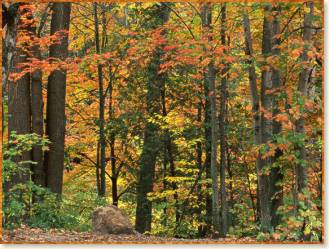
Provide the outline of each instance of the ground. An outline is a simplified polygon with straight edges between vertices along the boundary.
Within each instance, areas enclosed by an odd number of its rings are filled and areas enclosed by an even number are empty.
[[[60,230],[56,229],[44,230],[37,228],[32,228],[25,227],[17,229],[11,231],[7,230],[3,230],[2,243],[75,243],[79,244],[84,243],[115,243],[122,244],[145,243],[159,244],[163,243],[178,244],[189,244],[194,243],[205,244],[228,243],[237,244],[260,243],[283,243],[279,241],[273,241],[259,242],[254,238],[246,237],[237,239],[229,237],[228,238],[212,239],[211,238],[205,239],[186,239],[168,238],[156,236],[150,236],[142,235],[137,233],[133,235],[105,235],[89,232],[80,232]],[[289,242],[293,244],[297,242]]]
[[[155,244],[168,242],[169,243],[220,243],[249,243],[256,242],[255,239],[248,238],[238,239],[231,238],[219,239],[183,239],[169,238],[154,236],[150,236],[142,235],[137,233],[133,235],[103,235],[90,232],[83,232],[67,231],[54,229],[48,230],[48,231],[36,228],[29,228],[25,227],[10,231],[8,230],[3,230],[2,243],[22,243],[26,242],[31,243],[63,243],[67,242],[72,243],[157,243]]]

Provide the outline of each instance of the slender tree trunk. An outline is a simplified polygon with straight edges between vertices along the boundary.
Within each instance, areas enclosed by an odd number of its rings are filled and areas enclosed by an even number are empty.
[[[111,172],[112,194],[112,201],[113,205],[118,206],[119,197],[118,196],[118,188],[117,184],[118,176],[119,172],[117,172],[116,164],[115,145],[115,135],[113,131],[110,131],[109,146],[110,144],[110,152]],[[109,89],[109,120],[112,121],[114,112],[113,107],[113,86],[111,81],[108,83],[110,84]]]
[[[247,60],[248,65],[249,83],[250,91],[252,99],[252,107],[254,127],[254,139],[255,145],[260,145],[260,99],[257,87],[257,79],[255,67],[254,63],[252,59],[253,55],[253,49],[252,45],[253,45],[249,19],[248,14],[244,11],[243,18],[243,22],[245,41],[245,54],[249,57]],[[258,197],[257,203],[257,212],[256,219],[258,219],[260,215],[260,206],[259,199]],[[260,160],[256,159],[256,174],[258,174],[257,170],[259,161]],[[257,181],[257,198],[259,195],[259,186]]]
[[[227,95],[227,77],[228,65],[225,65],[221,73],[220,99],[220,104],[219,125],[220,147],[220,176],[221,210],[221,226],[220,233],[221,237],[225,237],[227,233],[228,227],[228,210],[226,192],[226,183],[225,183],[227,163],[227,158],[226,149],[227,145],[226,136],[226,117]],[[226,46],[226,5],[224,2],[221,8],[221,42],[222,46]]]
[[[229,195],[228,210],[234,210],[233,209],[234,203],[233,184],[233,174],[231,166],[231,160],[228,148],[226,146],[227,164],[227,171],[230,181],[229,186],[228,184]],[[228,211],[227,217],[228,216],[227,220],[228,228],[231,226],[234,226],[234,216],[232,212],[230,211]]]
[[[309,9],[309,12],[305,14],[304,19],[304,27],[303,40],[305,44],[301,59],[304,62],[302,70],[299,77],[298,87],[298,91],[301,98],[305,98],[307,95],[307,86],[310,81],[310,73],[312,69],[311,65],[308,63],[308,59],[307,52],[311,50],[312,28],[312,20],[314,9],[314,2],[308,2],[307,5]],[[300,155],[299,157],[300,163],[296,165],[296,179],[297,184],[296,188],[298,193],[302,193],[307,187],[307,168],[305,164],[306,157],[305,144],[301,145],[297,149]],[[302,115],[296,122],[296,133],[302,136],[306,135],[305,134],[305,121]]]
[[[105,148],[106,144],[105,143],[104,120],[104,116],[105,102],[103,86],[103,78],[102,65],[98,63],[97,69],[98,73],[99,93],[99,132],[100,154],[100,187],[99,196],[104,197],[106,193],[106,187],[105,168],[106,164],[105,159]],[[99,29],[99,25],[97,9],[98,5],[97,3],[93,3],[94,16],[95,34],[95,39],[96,53],[100,55],[100,44]]]
[[[143,149],[140,160],[140,169],[137,187],[137,196],[136,219],[135,227],[137,231],[143,233],[151,230],[152,216],[152,203],[147,199],[147,194],[153,191],[153,183],[155,172],[156,159],[160,148],[160,143],[157,125],[148,121],[145,126],[144,137],[144,142]],[[158,72],[160,68],[160,59],[162,52],[162,47],[157,47],[151,62],[148,67],[147,90],[146,103],[147,101],[147,114],[151,117],[161,112],[161,89],[164,83],[165,77],[163,74],[159,74]],[[149,22],[154,29],[168,22],[170,9],[162,3],[158,5],[153,7],[153,11],[154,18]]]
[[[258,163],[257,167],[258,175],[259,193],[259,197],[261,212],[260,216],[261,228],[262,232],[269,232],[271,228],[271,210],[270,187],[270,177],[266,171],[269,171],[272,164],[272,157],[263,158],[261,152],[258,157]],[[266,117],[265,112],[272,112],[273,101],[272,94],[267,92],[272,89],[272,71],[268,68],[262,69],[261,88],[261,101],[263,110],[260,117],[261,129],[261,143],[263,146],[267,146],[267,144],[270,140],[272,136],[272,120]],[[264,11],[263,35],[262,46],[262,54],[265,59],[271,55],[272,43],[272,24],[270,14],[271,16],[271,5],[266,5]]]
[[[204,84],[205,107],[204,114],[204,127],[205,149],[205,157],[204,166],[206,173],[206,178],[207,182],[206,185],[206,189],[211,189],[211,185],[212,184],[207,181],[211,179],[211,123],[210,125],[211,117],[211,111],[209,97],[209,86],[206,84]],[[205,195],[206,203],[206,224],[207,224],[204,228],[203,234],[207,234],[209,233],[211,229],[212,217],[212,200],[211,196],[207,190],[206,193],[206,197]]]
[[[201,224],[203,222],[201,214],[202,214],[203,202],[202,183],[203,182],[199,182],[197,185],[198,206],[198,207],[196,211],[196,216],[197,214],[199,224]],[[202,180],[202,173],[203,169],[202,162],[202,153],[203,155],[202,147],[202,143],[199,141],[198,141],[196,146],[196,150],[197,158],[196,158],[198,170],[199,170],[200,180]],[[198,109],[197,120],[200,124],[202,121],[202,101],[199,102]],[[204,228],[203,225],[199,225],[198,229],[198,233],[200,237],[202,237]]]
[[[275,228],[280,223],[281,217],[277,213],[278,208],[283,204],[283,189],[282,185],[283,175],[279,164],[273,164],[270,175],[270,189],[271,211],[271,225]],[[280,51],[279,46],[281,42],[280,36],[280,22],[279,24],[280,7],[276,7],[272,10],[278,13],[274,13],[273,26],[273,45],[272,54],[278,56],[280,55]],[[279,107],[279,101],[278,96],[275,95],[273,99],[273,135],[279,135],[282,128],[281,123],[275,120],[275,116],[280,113]],[[279,91],[281,86],[282,86],[280,72],[276,67],[272,67],[272,74],[273,90]],[[273,162],[277,162],[283,153],[281,149],[277,149],[273,158]]]
[[[212,223],[214,235],[217,236],[220,230],[220,213],[219,202],[218,181],[217,148],[217,118],[216,97],[215,74],[216,76],[213,59],[209,64],[205,69],[204,78],[204,84],[209,87],[209,93],[208,95],[210,104],[211,114],[210,122],[211,128],[211,168],[212,190]],[[209,35],[212,31],[212,7],[210,3],[202,5],[202,26],[204,35]],[[208,40],[211,41],[211,36],[212,35],[208,36]]]
[[[31,73],[31,104],[32,126],[32,132],[38,135],[42,138],[44,134],[43,119],[43,107],[42,84],[42,73],[41,69],[37,69]],[[34,146],[32,150],[32,161],[37,162],[32,168],[33,174],[32,178],[35,184],[44,187],[46,186],[46,176],[44,167],[42,146]],[[37,43],[32,49],[33,57],[37,59],[41,60],[40,46]],[[36,31],[36,26],[33,29],[33,35],[37,36]]]
[[[312,21],[314,10],[314,3],[311,1],[307,3],[307,7],[309,8],[309,12],[304,15],[304,30],[303,35],[304,47],[301,59],[304,64],[301,72],[299,77],[298,88],[299,97],[303,99],[307,98],[307,91],[308,85],[311,80],[312,65],[310,65],[309,60],[307,53],[311,50],[312,46],[311,39],[312,41]],[[308,174],[307,172],[308,168],[306,162],[306,156],[305,141],[301,145],[296,148],[299,152],[299,163],[295,166],[296,184],[296,203],[299,203],[299,194],[304,194],[304,191],[307,191],[308,183]],[[302,114],[296,122],[296,132],[300,137],[305,137],[305,120]],[[304,230],[306,226],[309,222],[309,218],[305,216],[304,220],[302,230],[304,240],[310,240],[310,234],[304,234]],[[305,202],[306,206],[309,206],[308,201]],[[296,205],[298,209],[301,209],[300,205]]]
[[[163,146],[163,180],[163,191],[166,191],[168,186],[166,178],[168,174],[167,173],[168,155],[165,143]],[[166,206],[163,210],[163,217],[164,215],[163,221],[163,225],[166,226],[167,226],[168,219],[167,214],[167,208]],[[167,199],[165,196],[163,199],[163,202],[167,203]]]
[[[62,193],[63,174],[64,164],[64,148],[65,126],[65,106],[66,84],[66,71],[63,69],[57,69],[51,73],[48,79],[47,100],[47,111],[46,134],[51,142],[49,151],[46,152],[45,157],[46,178],[47,186],[52,192],[60,194]],[[49,56],[64,61],[68,55],[68,35],[70,19],[71,3],[54,3],[52,7],[51,30],[50,32],[52,36],[57,32],[64,31],[62,34],[62,38],[59,44],[51,44],[50,49]]]
[[[115,135],[113,131],[110,131],[110,136],[109,140],[110,146],[110,150],[111,172],[112,193],[112,201],[113,205],[118,206],[119,197],[118,196],[118,188],[117,184],[118,176],[119,172],[117,172],[116,165],[115,145]],[[112,82],[109,82],[110,86],[109,87],[109,117],[110,121],[112,121],[114,112],[113,107],[113,87]]]
[[[99,168],[100,164],[100,150],[99,141],[97,141],[97,145],[96,150],[97,150],[96,155],[96,182],[97,192],[100,197],[100,169],[99,171],[100,167]]]

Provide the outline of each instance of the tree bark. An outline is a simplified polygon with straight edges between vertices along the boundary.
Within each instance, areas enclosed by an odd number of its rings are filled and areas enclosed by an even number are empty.
[[[31,102],[32,128],[32,132],[38,135],[42,138],[44,134],[43,119],[43,108],[42,85],[42,73],[41,69],[37,69],[31,73]],[[32,147],[32,161],[37,162],[32,168],[33,174],[32,178],[34,183],[45,188],[46,184],[46,177],[44,165],[43,160],[43,155],[42,146],[38,145]],[[40,60],[41,58],[40,48],[39,44],[35,44],[32,49],[33,57]],[[36,27],[33,27],[32,31],[33,35],[37,36]]]
[[[65,127],[65,106],[66,84],[66,69],[55,69],[50,75],[48,79],[47,100],[47,105],[46,134],[51,142],[49,151],[46,152],[45,157],[45,162],[47,187],[53,192],[58,194],[62,193],[63,174],[64,162],[64,149]],[[59,44],[52,44],[50,47],[49,56],[64,61],[68,55],[68,35],[70,19],[71,3],[54,3],[52,8],[51,29],[51,36],[57,32],[63,31],[62,38]]]
[[[5,36],[3,41],[2,66],[2,94],[6,93],[5,92],[8,76],[13,64],[16,45],[17,27],[19,19],[19,7],[22,3],[14,3],[7,6],[4,4],[2,4],[2,28],[6,27],[6,31]]]
[[[255,144],[266,146],[271,140],[273,135],[278,135],[281,131],[281,125],[280,123],[265,117],[264,112],[272,113],[273,117],[279,113],[278,106],[278,101],[272,94],[266,92],[269,90],[279,89],[281,85],[280,71],[271,65],[262,70],[262,75],[261,92],[259,97],[257,88],[255,67],[252,61],[253,51],[249,19],[246,11],[243,17],[243,21],[246,45],[245,52],[249,57],[247,61],[249,65],[249,74],[250,90],[252,98],[254,121],[254,128]],[[280,218],[277,212],[278,207],[282,204],[282,187],[279,185],[283,178],[279,165],[274,164],[283,153],[278,149],[273,157],[263,159],[261,154],[258,156],[256,164],[258,179],[258,197],[257,206],[258,211],[257,217],[260,216],[261,227],[263,231],[268,232],[271,227],[275,227],[279,224]],[[263,33],[262,53],[265,59],[271,55],[279,55],[280,51],[278,46],[281,42],[279,36],[280,32],[279,17],[279,7],[275,7],[265,6]],[[268,175],[264,172],[264,167],[270,167]],[[260,103],[263,109],[262,114],[260,114]],[[276,15],[271,18],[270,15]]]
[[[148,121],[145,126],[144,135],[144,141],[143,150],[140,159],[140,169],[137,186],[137,197],[136,220],[135,227],[138,232],[143,233],[146,231],[151,231],[152,215],[152,204],[147,197],[148,193],[153,192],[153,183],[155,172],[156,159],[160,149],[160,142],[157,125]],[[153,57],[147,69],[148,73],[147,82],[147,94],[146,98],[147,106],[147,115],[151,117],[160,113],[161,107],[161,89],[165,79],[163,74],[159,74],[158,72],[160,68],[160,59],[162,52],[162,47],[156,47]],[[162,3],[153,7],[152,16],[150,26],[154,29],[166,23],[169,18],[170,9]]]
[[[196,214],[198,218],[198,222],[201,224],[202,222],[202,218],[201,213],[202,215],[203,202],[202,183],[203,182],[199,182],[197,185],[198,207],[196,211]],[[203,170],[202,159],[203,152],[202,147],[202,143],[198,140],[196,147],[196,156],[197,154],[196,160],[199,173],[200,177],[200,180],[202,180],[202,174]],[[202,101],[201,99],[198,105],[197,110],[198,110],[197,115],[197,120],[200,124],[202,121]],[[203,232],[204,232],[204,225],[199,225],[198,229],[198,233],[200,237],[204,236]]]
[[[221,226],[220,233],[221,237],[225,237],[227,233],[228,227],[228,209],[226,193],[226,185],[225,181],[226,175],[227,161],[226,146],[227,148],[226,129],[226,117],[227,95],[227,78],[228,66],[229,65],[225,64],[221,72],[220,100],[219,128],[220,144],[220,185],[221,207]],[[226,5],[224,2],[221,8],[221,42],[222,46],[228,45],[226,43]]]
[[[270,187],[270,177],[267,172],[269,171],[272,164],[272,157],[263,158],[261,153],[259,153],[257,169],[258,173],[259,195],[260,207],[261,211],[260,214],[261,230],[264,232],[269,232],[271,228],[271,210]],[[267,92],[272,89],[272,73],[268,66],[262,70],[261,87],[261,92],[260,96],[261,100],[262,112],[260,118],[260,129],[261,127],[260,141],[263,146],[267,146],[268,143],[272,137],[272,122],[270,118],[266,117],[265,112],[272,112],[273,100],[272,95]],[[272,26],[271,17],[270,17],[272,8],[271,5],[266,5],[264,9],[263,37],[262,44],[262,54],[265,59],[271,55],[272,43]]]
[[[210,162],[212,185],[212,223],[214,235],[218,237],[220,230],[220,213],[219,202],[218,181],[217,148],[217,141],[218,137],[217,128],[217,119],[216,96],[216,87],[215,85],[216,71],[215,71],[213,59],[212,58],[208,65],[205,69],[204,76],[204,84],[209,87],[209,92],[207,97],[209,97],[210,107],[211,113],[210,117],[211,133],[211,164]],[[203,35],[208,37],[208,41],[212,40],[211,34],[209,35],[212,31],[212,7],[210,3],[207,3],[202,6],[202,23]]]
[[[97,141],[96,154],[96,163],[95,167],[96,165],[95,171],[96,169],[96,186],[98,195],[100,196],[100,169],[99,171],[100,167],[100,148],[99,141]]]
[[[249,17],[245,10],[243,16],[243,22],[245,41],[245,54],[248,56],[247,61],[248,66],[249,86],[252,99],[252,105],[254,133],[254,141],[255,145],[260,145],[261,141],[260,140],[260,99],[257,86],[257,79],[255,67],[253,60],[253,49],[252,44],[253,46]],[[257,211],[256,219],[258,219],[260,215],[260,207],[259,198],[258,198],[256,207]],[[260,160],[256,159],[256,174],[258,174],[257,170],[259,161]],[[259,195],[259,186],[257,181],[257,198]]]
[[[211,139],[211,110],[209,98],[209,86],[206,84],[204,84],[204,94],[205,98],[204,113],[204,128],[205,150],[205,157],[204,166],[206,173],[206,178],[207,182],[206,184],[206,189],[210,189],[212,184],[208,182],[211,178],[211,146],[212,148]],[[207,224],[204,228],[203,235],[207,234],[210,232],[212,220],[212,199],[210,194],[206,190],[206,197],[205,195],[206,203],[206,224]]]
[[[19,15],[18,11],[20,3],[9,4],[7,5],[3,3],[2,6],[2,29],[6,28],[5,35],[2,40],[3,44],[2,59],[2,85],[1,89],[2,103],[1,111],[2,117],[4,113],[4,97],[7,93],[6,90],[8,82],[8,75],[12,70],[15,51],[16,46],[17,26],[19,19]],[[3,145],[3,140],[5,128],[4,118],[2,118],[2,132],[1,141]]]
[[[274,228],[279,224],[281,220],[281,216],[277,212],[278,208],[283,204],[283,189],[282,184],[283,176],[280,165],[276,163],[283,154],[282,150],[277,149],[274,156],[273,161],[274,163],[271,168],[270,179],[270,189],[271,211],[271,224]],[[273,13],[274,17],[273,22],[273,43],[272,54],[276,56],[280,56],[280,50],[278,46],[281,44],[280,33],[280,22],[279,24],[280,7],[273,7]],[[279,135],[282,129],[281,123],[275,120],[275,116],[280,113],[279,107],[279,100],[276,94],[273,99],[273,135],[275,136]],[[282,85],[281,79],[280,70],[275,67],[272,67],[272,74],[273,90],[277,93],[279,92]]]
[[[119,197],[118,196],[118,188],[117,183],[119,171],[118,173],[116,165],[115,144],[115,136],[114,131],[110,130],[109,138],[110,152],[111,172],[112,193],[112,201],[113,205],[118,206]],[[113,87],[112,80],[110,80],[109,85],[110,83],[109,90],[109,120],[112,121],[114,112],[113,105]]]
[[[8,134],[9,138],[12,133],[16,131],[16,134],[29,134],[31,130],[30,82],[30,73],[26,73],[18,79],[8,81]],[[16,47],[16,42],[10,39],[16,39],[16,32],[22,32],[24,33],[29,32],[29,26],[24,25],[21,17],[27,14],[23,10],[19,13],[17,13],[19,20],[10,20],[14,23],[8,23],[7,31],[10,41],[8,41],[8,53],[13,53],[13,68],[11,69],[10,65],[7,65],[9,70],[14,74],[22,72],[26,67],[21,68],[21,63],[27,63],[28,55],[22,47]],[[25,163],[18,166],[22,168],[12,177],[10,182],[5,182],[4,191],[6,192],[15,185],[20,183],[24,183],[29,180],[30,174],[30,163]],[[24,151],[21,156],[18,156],[13,160],[17,163],[31,160],[31,155],[30,151]],[[10,57],[8,60],[10,64]],[[11,52],[9,51],[15,49]]]
[[[303,63],[303,68],[300,74],[299,78],[298,87],[298,91],[301,98],[305,98],[307,95],[307,86],[310,81],[310,73],[312,69],[311,65],[308,63],[308,59],[307,52],[310,51],[311,46],[312,32],[312,18],[314,10],[314,2],[308,2],[307,5],[310,11],[304,15],[304,30],[303,35],[304,47],[301,59]],[[303,143],[302,145],[297,147],[300,155],[299,157],[300,163],[296,165],[296,180],[297,184],[296,188],[298,193],[302,193],[307,187],[307,168],[305,164],[306,157],[305,144]],[[305,121],[302,115],[296,122],[296,133],[301,136],[305,136]]]
[[[99,95],[99,133],[100,155],[100,185],[99,196],[104,197],[106,193],[106,187],[105,168],[106,164],[105,159],[105,148],[106,144],[105,143],[104,120],[104,116],[105,102],[104,93],[102,65],[98,63],[97,69],[98,73]],[[94,16],[95,34],[95,41],[96,53],[100,55],[100,44],[99,29],[99,25],[97,9],[98,5],[97,3],[93,3]]]

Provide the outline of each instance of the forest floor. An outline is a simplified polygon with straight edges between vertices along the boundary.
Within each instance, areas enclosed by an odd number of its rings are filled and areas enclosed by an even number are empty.
[[[10,231],[8,230],[3,230],[2,243],[78,243],[142,243],[153,243],[151,244],[172,243],[186,244],[195,243],[257,243],[257,241],[253,238],[248,237],[236,239],[232,238],[210,239],[184,239],[170,238],[155,236],[148,236],[140,234],[128,235],[103,235],[90,232],[80,232],[51,229],[46,231],[41,229],[24,227]]]

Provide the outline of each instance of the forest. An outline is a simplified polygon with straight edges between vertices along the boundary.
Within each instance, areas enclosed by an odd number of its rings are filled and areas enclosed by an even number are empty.
[[[261,1],[207,2],[71,2],[12,2],[2,1],[2,224],[4,241],[25,241],[38,240],[37,234],[66,233],[65,242],[82,233],[94,237],[92,215],[96,208],[116,206],[127,216],[135,231],[132,239],[174,240],[261,241],[321,242],[323,234],[323,141],[323,3],[318,1],[278,2],[266,3]]]

